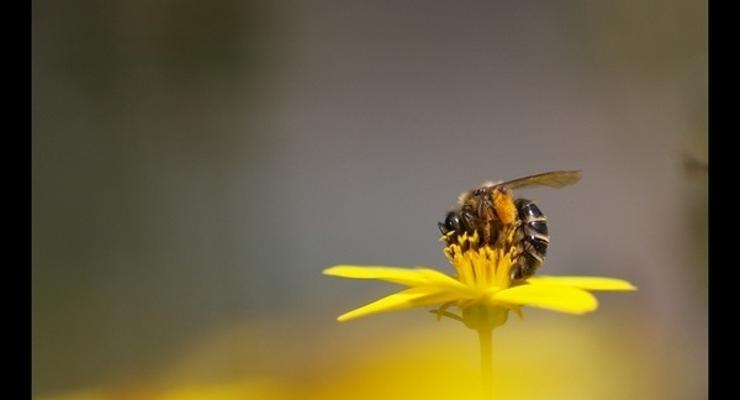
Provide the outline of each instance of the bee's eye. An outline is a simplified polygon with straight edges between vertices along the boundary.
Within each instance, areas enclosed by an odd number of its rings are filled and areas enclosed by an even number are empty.
[[[449,212],[446,217],[444,223],[438,223],[441,233],[446,234],[453,231],[459,233],[462,231],[461,226],[461,219],[457,214],[453,212]]]

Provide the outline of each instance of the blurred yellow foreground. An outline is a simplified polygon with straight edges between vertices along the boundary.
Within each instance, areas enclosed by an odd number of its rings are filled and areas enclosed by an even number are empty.
[[[378,325],[363,325],[332,327],[331,334],[318,335],[325,340],[286,341],[284,325],[274,335],[250,325],[233,330],[208,341],[159,377],[134,384],[120,384],[39,398],[45,400],[155,399],[159,400],[234,399],[373,399],[479,399],[479,360],[475,333],[451,321],[421,323],[406,327],[392,326],[378,332]],[[661,378],[667,375],[655,359],[645,358],[653,344],[647,335],[618,328],[608,321],[585,318],[548,319],[538,316],[525,322],[513,321],[494,333],[494,398],[501,399],[652,399],[669,397]]]

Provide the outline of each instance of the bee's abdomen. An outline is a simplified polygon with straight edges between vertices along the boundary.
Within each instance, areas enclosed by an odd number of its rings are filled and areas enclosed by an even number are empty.
[[[543,264],[549,243],[549,236],[546,218],[540,210],[532,201],[525,199],[516,199],[515,204],[518,212],[518,216],[521,223],[521,240],[522,252],[519,258],[517,267],[512,271],[512,279],[524,279],[533,275],[537,269]]]

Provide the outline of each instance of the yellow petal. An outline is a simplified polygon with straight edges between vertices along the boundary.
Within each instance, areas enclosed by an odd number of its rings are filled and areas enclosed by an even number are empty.
[[[346,278],[363,279],[376,279],[398,284],[414,287],[417,286],[439,286],[454,289],[465,290],[466,286],[453,278],[436,270],[425,268],[419,268],[415,269],[383,266],[363,266],[339,265],[327,269],[322,272],[326,275]]]
[[[553,285],[522,285],[500,291],[493,294],[493,300],[506,303],[530,306],[567,313],[580,314],[593,311],[598,307],[598,303],[595,297],[588,292],[577,288],[565,286]]]
[[[434,304],[443,303],[454,299],[458,296],[453,293],[445,291],[441,291],[426,287],[418,287],[405,290],[382,298],[374,302],[348,312],[338,317],[337,321],[346,321],[365,316],[382,312],[393,311]]]
[[[536,276],[528,279],[527,282],[533,285],[553,285],[568,286],[586,290],[597,291],[632,291],[638,289],[629,282],[621,279],[601,277],[577,276]]]

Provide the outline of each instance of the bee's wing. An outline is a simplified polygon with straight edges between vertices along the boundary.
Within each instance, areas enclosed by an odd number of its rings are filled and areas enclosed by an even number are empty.
[[[580,171],[553,171],[524,177],[501,183],[500,186],[505,186],[509,188],[514,189],[530,186],[546,186],[555,188],[559,188],[574,184],[581,179]]]

